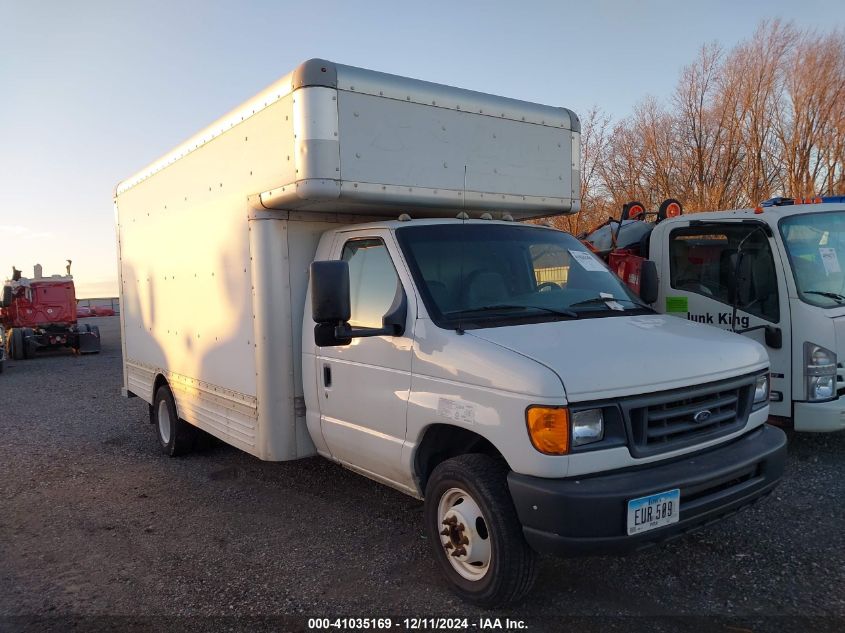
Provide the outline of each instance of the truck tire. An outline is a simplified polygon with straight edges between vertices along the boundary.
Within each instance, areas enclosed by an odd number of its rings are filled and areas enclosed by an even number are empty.
[[[22,354],[24,359],[29,359],[34,357],[36,352],[36,344],[29,339],[35,334],[31,328],[23,328],[22,333]]]
[[[99,354],[101,350],[101,341],[99,327],[96,325],[90,327],[90,331],[95,334],[97,341],[97,349],[91,353]]]
[[[194,447],[196,438],[196,429],[188,423],[178,418],[175,401],[168,385],[162,385],[156,390],[152,411],[154,425],[161,449],[167,456],[174,457],[187,453]]]
[[[436,559],[452,590],[463,599],[484,607],[493,607],[518,601],[529,592],[537,576],[537,555],[526,542],[507,485],[508,467],[501,461],[484,454],[466,454],[444,461],[434,469],[426,486],[424,512],[426,530]]]
[[[12,330],[9,343],[9,355],[14,360],[22,360],[24,357],[24,347],[23,334],[21,328],[16,328]]]

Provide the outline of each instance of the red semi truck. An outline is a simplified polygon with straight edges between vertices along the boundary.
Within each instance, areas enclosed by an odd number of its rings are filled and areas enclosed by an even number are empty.
[[[69,348],[78,353],[98,353],[100,349],[100,336],[98,327],[77,322],[75,289],[73,279],[69,272],[65,275],[41,276],[41,265],[35,265],[33,279],[22,277],[19,271],[13,269],[12,278],[5,281],[0,302],[0,323],[6,332],[6,350],[11,360],[29,359],[42,349]]]

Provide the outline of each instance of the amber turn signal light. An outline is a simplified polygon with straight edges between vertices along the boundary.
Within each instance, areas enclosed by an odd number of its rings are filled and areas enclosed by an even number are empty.
[[[562,455],[569,453],[570,441],[570,431],[569,410],[564,407],[551,407],[531,406],[526,411],[526,418],[528,433],[533,446],[542,453],[552,455]]]

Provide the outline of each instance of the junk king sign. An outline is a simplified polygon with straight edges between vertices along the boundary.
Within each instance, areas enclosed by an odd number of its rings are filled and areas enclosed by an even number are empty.
[[[736,315],[735,320],[731,311],[712,313],[695,313],[687,312],[687,320],[694,321],[700,323],[721,326],[731,326],[737,328],[744,329],[750,327],[750,317]]]

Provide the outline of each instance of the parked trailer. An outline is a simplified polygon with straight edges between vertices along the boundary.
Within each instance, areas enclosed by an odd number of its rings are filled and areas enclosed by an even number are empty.
[[[98,327],[77,323],[75,291],[73,278],[70,274],[47,277],[42,276],[41,265],[35,265],[33,278],[22,277],[15,269],[11,279],[5,280],[0,301],[0,323],[6,330],[6,347],[9,357],[15,360],[29,359],[41,350],[66,348],[84,354],[100,352],[100,336]]]
[[[579,123],[573,112],[313,59],[115,188],[125,395],[144,398],[161,447],[170,456],[190,449],[199,428],[263,460],[291,460],[318,454],[424,501],[425,524],[434,555],[450,586],[464,598],[486,606],[516,600],[528,593],[536,575],[536,552],[574,554],[635,549],[676,536],[742,508],[774,489],[784,469],[785,436],[768,425],[768,363],[764,349],[754,341],[653,314],[576,239],[551,229],[512,221],[578,211]]]

